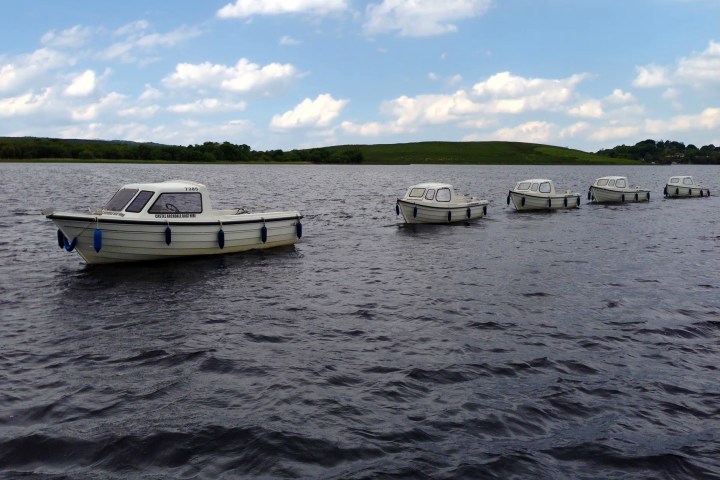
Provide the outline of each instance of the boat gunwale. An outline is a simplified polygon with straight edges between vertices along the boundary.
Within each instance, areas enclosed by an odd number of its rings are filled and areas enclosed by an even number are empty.
[[[477,206],[485,206],[490,203],[486,200],[480,200],[473,202],[468,202],[460,204],[456,203],[452,205],[449,201],[447,206],[431,205],[424,203],[420,202],[416,202],[409,200],[398,198],[397,202],[402,204],[415,206],[433,209],[444,210],[452,209],[467,208]]]
[[[206,226],[222,224],[223,225],[230,225],[260,223],[267,223],[294,220],[299,220],[304,218],[302,214],[277,218],[261,218],[238,220],[225,220],[219,217],[216,221],[203,220],[173,221],[166,218],[162,218],[155,220],[131,219],[107,218],[101,218],[101,216],[87,215],[82,214],[78,215],[56,214],[52,213],[45,217],[51,220],[84,221],[111,224],[142,225],[161,225],[165,226],[169,225],[178,226]]]

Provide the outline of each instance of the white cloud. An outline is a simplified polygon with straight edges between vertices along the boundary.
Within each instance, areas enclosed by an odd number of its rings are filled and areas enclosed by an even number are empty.
[[[24,115],[33,113],[41,109],[46,106],[51,96],[51,89],[45,89],[42,94],[38,95],[31,93],[24,94],[19,96],[0,99],[0,116],[6,117],[10,117],[18,115]]]
[[[695,52],[689,56],[681,58],[674,67],[652,65],[636,67],[638,74],[632,84],[638,87],[666,87],[680,85],[690,85],[696,88],[720,85],[720,43],[711,40],[706,49],[701,52]]]
[[[604,142],[638,137],[642,133],[642,129],[637,124],[627,125],[612,123],[593,129],[588,138],[594,141]]]
[[[422,95],[415,97],[403,96],[389,102],[385,102],[382,107],[383,112],[394,117],[396,125],[405,127],[410,126],[415,127],[422,124],[441,124],[459,120],[469,115],[480,111],[480,105],[476,104],[469,98],[464,90],[460,90],[450,95]]]
[[[110,93],[96,102],[86,105],[79,106],[70,110],[71,118],[76,121],[93,121],[99,118],[101,114],[108,111],[115,112],[123,109],[123,104],[127,96],[115,92]]]
[[[146,119],[154,117],[155,115],[161,108],[157,105],[147,105],[149,106],[135,107],[131,107],[122,109],[117,113],[121,117],[129,117],[137,119],[141,118]]]
[[[457,31],[457,26],[452,22],[474,17],[484,14],[491,7],[491,0],[447,0],[443,1],[431,0],[384,0],[379,4],[371,4],[366,7],[366,21],[364,25],[365,32],[371,34],[380,34],[396,31],[402,36],[417,37],[439,35]]]
[[[339,115],[341,111],[348,102],[348,100],[335,100],[330,94],[321,94],[314,100],[307,98],[300,103],[292,110],[286,112],[281,115],[274,115],[271,121],[270,128],[278,130],[284,130],[302,127],[326,127]]]
[[[92,35],[97,31],[89,27],[85,27],[77,25],[58,33],[54,29],[44,34],[41,38],[41,42],[45,45],[54,48],[78,48],[84,46]]]
[[[648,120],[646,123],[646,129],[648,133],[655,135],[664,135],[668,133],[691,131],[700,129],[705,130],[715,130],[720,128],[720,108],[707,108],[697,115],[684,115],[673,117],[667,120]]]
[[[526,78],[513,75],[509,72],[502,72],[492,76],[485,81],[476,84],[473,88],[473,93],[480,98],[488,100],[487,111],[497,113],[508,113],[517,114],[529,111],[543,110],[556,111],[573,98],[574,90],[577,85],[589,77],[587,74],[576,74],[564,79],[554,79]]]
[[[341,128],[346,134],[355,135],[366,137],[374,137],[391,134],[404,133],[404,129],[393,123],[369,122],[361,124],[357,124],[349,121],[345,121],[341,123]]]
[[[505,141],[518,141],[536,143],[546,143],[555,137],[555,131],[559,128],[555,125],[547,122],[539,121],[532,121],[510,128],[505,128],[498,130],[493,134],[493,138]]]
[[[591,118],[599,118],[603,117],[604,113],[603,109],[602,104],[599,100],[589,100],[581,104],[568,110],[568,115],[576,117]]]
[[[175,72],[161,80],[165,86],[172,89],[193,88],[198,90],[213,89],[220,89],[235,92],[250,92],[263,90],[294,79],[298,74],[294,66],[290,64],[284,64],[272,63],[261,67],[243,58],[234,66],[230,67],[224,65],[207,63],[195,64],[182,63],[177,65]]]
[[[281,37],[279,41],[279,45],[284,46],[293,46],[301,44],[301,42],[300,41],[289,36],[285,35],[286,36]]]
[[[614,89],[611,95],[605,98],[608,102],[616,104],[622,104],[631,102],[635,100],[634,96],[630,93],[624,91],[620,89]]]
[[[200,99],[191,103],[171,105],[167,110],[177,113],[189,113],[208,114],[220,112],[238,111],[242,111],[246,109],[247,105],[245,102],[239,102],[235,103],[223,101],[216,98],[208,98],[204,99]]]
[[[145,33],[149,26],[148,22],[140,21],[125,26],[117,30],[115,35],[127,37],[109,46],[100,53],[100,57],[105,60],[119,59],[128,63],[146,61],[136,56],[139,54],[145,54],[158,48],[171,48],[187,40],[197,37],[202,33],[198,28],[192,27],[181,27],[166,33]]]
[[[139,98],[141,101],[150,100],[155,100],[163,97],[163,95],[161,91],[155,88],[148,84],[146,84],[145,89]]]
[[[701,87],[701,86],[710,84],[715,85],[720,85],[720,43],[711,41],[705,50],[680,60],[676,69],[675,76],[678,82]]]
[[[27,89],[28,85],[39,79],[46,81],[47,72],[65,66],[74,64],[74,60],[70,59],[62,53],[46,48],[41,48],[29,54],[19,56],[8,63],[0,65],[0,92],[10,92],[15,91],[20,88]]]
[[[93,93],[96,87],[96,76],[94,71],[90,70],[87,70],[74,78],[69,86],[64,91],[65,95],[73,97],[86,97]]]
[[[236,0],[234,4],[230,3],[223,7],[216,13],[217,17],[225,19],[234,18],[244,18],[256,15],[278,15],[283,14],[306,13],[322,15],[338,11],[342,11],[348,8],[348,4],[347,0]]]
[[[635,87],[646,88],[671,85],[667,68],[655,65],[649,65],[647,66],[642,66],[636,67],[637,76],[632,82]]]

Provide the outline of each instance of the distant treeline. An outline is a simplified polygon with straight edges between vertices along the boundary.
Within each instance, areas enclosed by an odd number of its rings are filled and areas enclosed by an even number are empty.
[[[361,163],[363,159],[361,151],[357,148],[347,147],[332,149],[317,149],[282,151],[283,150],[254,151],[247,145],[237,145],[229,143],[206,142],[201,145],[177,146],[149,143],[91,140],[73,140],[27,137],[1,137],[0,142],[0,159],[11,160],[42,160],[46,159],[92,161],[96,160],[161,161],[174,163],[253,162],[300,162],[323,163]]]
[[[643,161],[648,163],[665,164],[677,163],[694,164],[720,164],[720,148],[710,144],[699,148],[691,144],[686,146],[683,142],[671,141],[657,141],[648,139],[631,146],[622,145],[609,149],[599,150],[597,154],[613,158],[623,158]]]

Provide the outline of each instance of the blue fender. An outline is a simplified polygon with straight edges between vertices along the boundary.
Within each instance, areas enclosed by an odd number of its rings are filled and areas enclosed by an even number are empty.
[[[93,245],[96,252],[97,253],[99,253],[102,247],[102,231],[99,227],[95,229],[93,239]]]

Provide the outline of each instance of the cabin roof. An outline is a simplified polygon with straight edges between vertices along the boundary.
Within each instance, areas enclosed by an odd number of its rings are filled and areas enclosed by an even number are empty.
[[[522,180],[516,183],[525,183],[523,182],[537,183],[548,182],[553,183],[552,180],[546,179],[537,178],[535,179],[530,179]]]
[[[453,188],[451,184],[435,182],[423,182],[425,183],[420,183],[412,186],[409,188],[427,188],[425,189],[432,188],[436,189],[441,188],[448,188],[452,189]]]
[[[177,179],[160,182],[144,183],[133,183],[124,185],[122,188],[161,191],[185,191],[185,187],[194,187],[205,190],[206,186],[203,184],[196,182]]]

